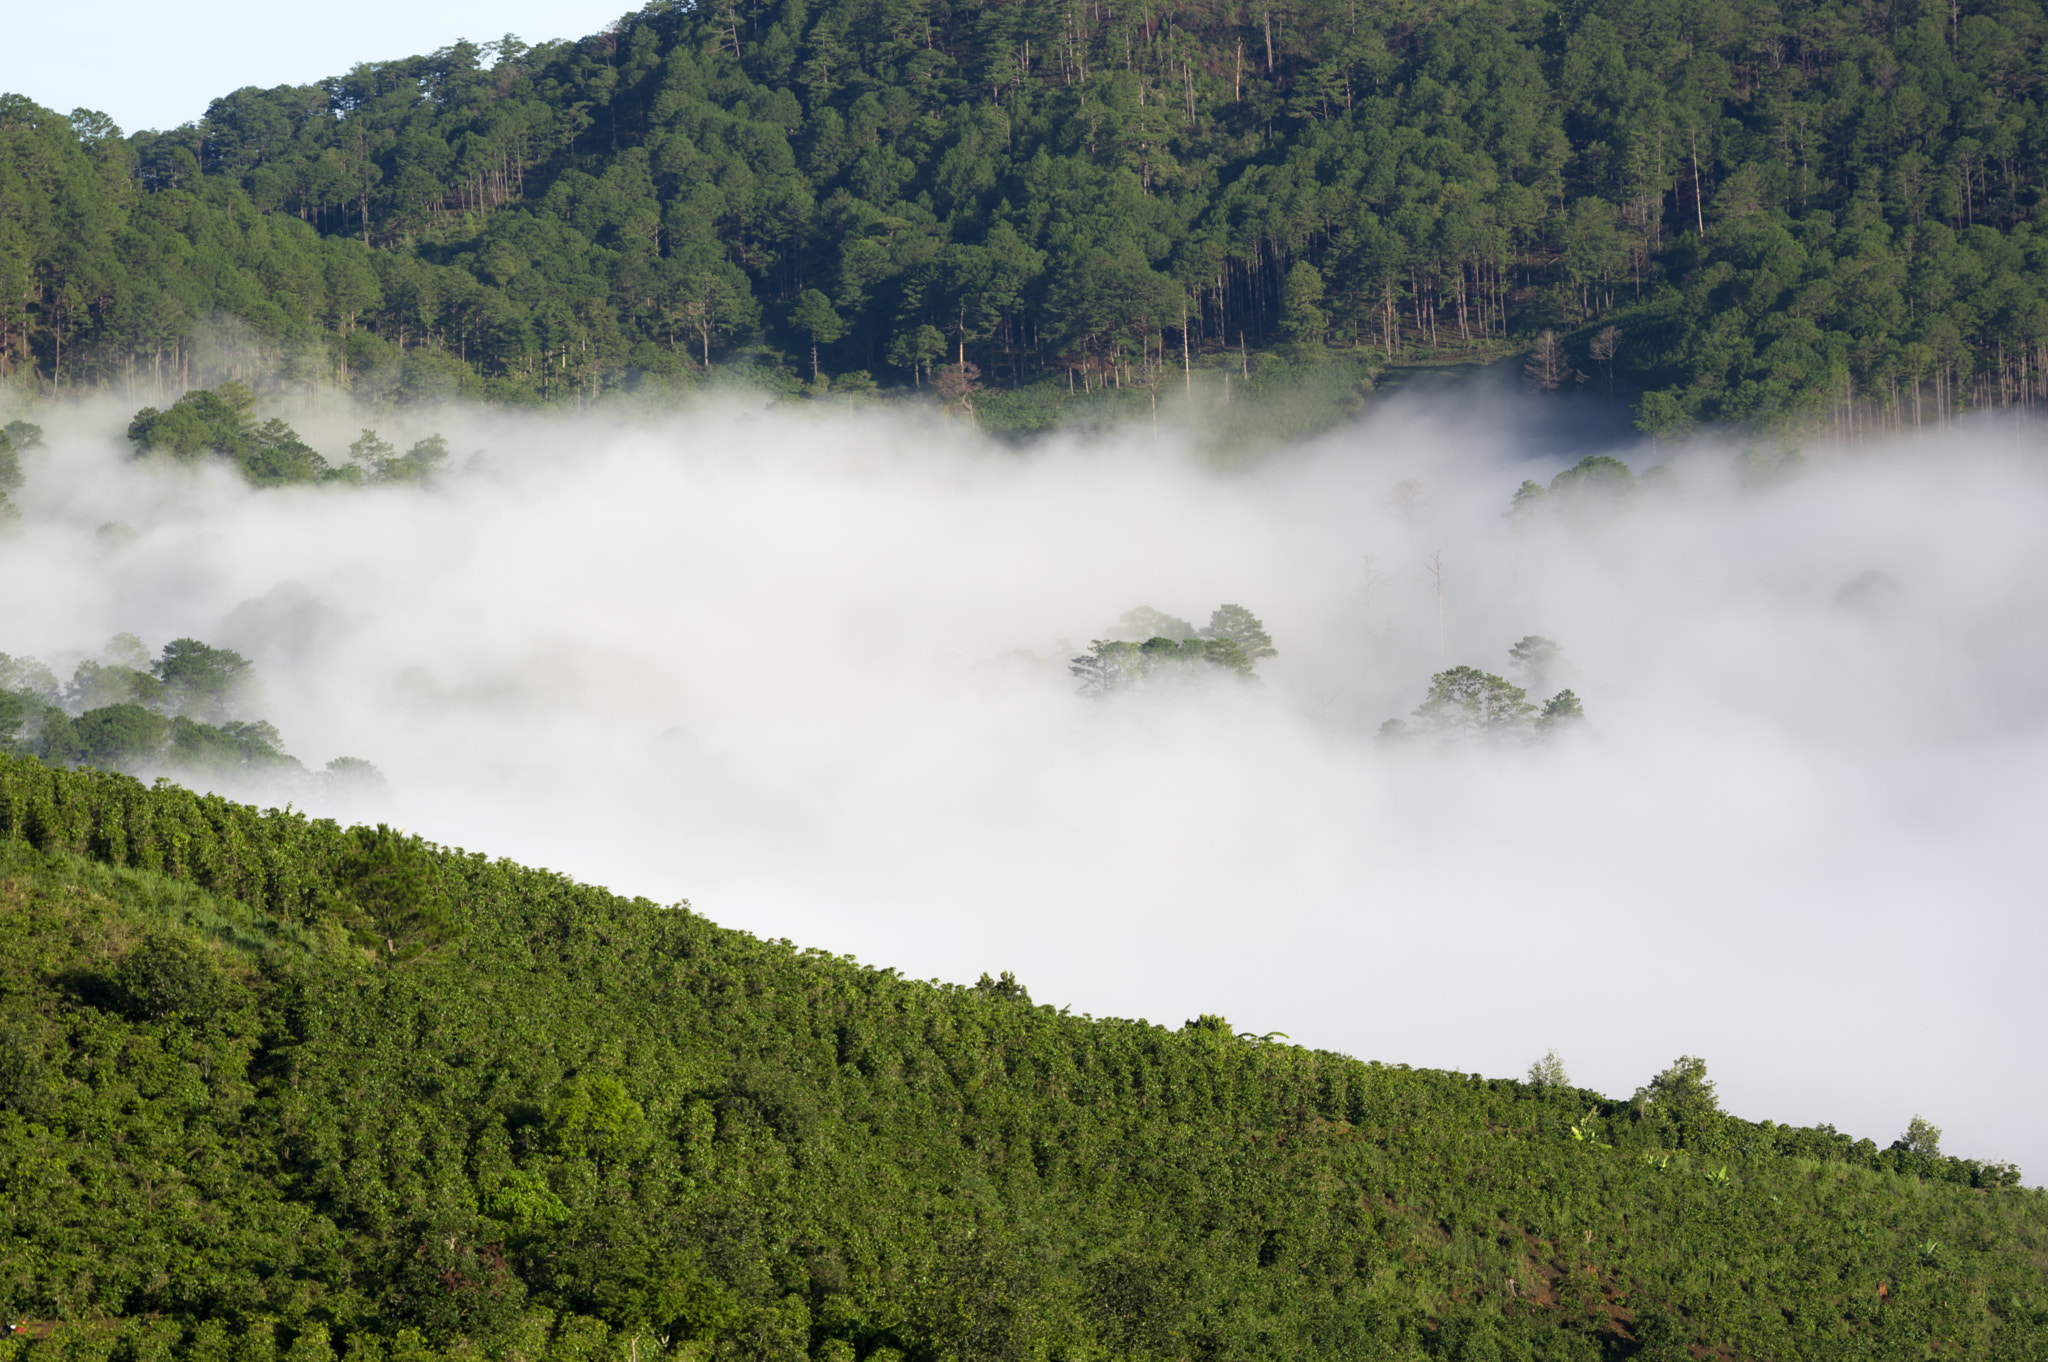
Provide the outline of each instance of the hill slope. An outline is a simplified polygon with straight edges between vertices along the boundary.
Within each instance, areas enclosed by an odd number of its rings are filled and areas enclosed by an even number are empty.
[[[932,0],[685,4],[662,0],[579,42],[460,44],[307,85],[233,91],[188,127],[124,138],[103,117],[0,98],[0,372],[154,398],[261,369],[288,386],[329,382],[392,401],[475,391],[514,401],[586,401],[624,385],[668,391],[717,370],[786,390],[816,375],[911,384],[946,362],[976,364],[989,388],[1043,388],[1037,399],[984,399],[998,421],[1027,426],[1094,390],[1166,389],[1190,359],[1315,362],[1329,346],[1366,364],[1497,354],[1570,332],[1564,353],[1540,350],[1540,380],[1650,390],[1640,420],[1662,433],[1705,419],[1880,429],[2048,397],[2048,269],[2032,221],[2048,178],[2041,0],[1848,6],[1822,0],[1743,3],[1277,0],[1255,6],[963,4]]]
[[[0,759],[0,1187],[0,1303],[32,1328],[0,1343],[6,1357],[421,1362],[430,1357],[880,1359],[1406,1357],[1590,1359],[1604,1357],[2039,1357],[2048,1346],[2048,1199],[1991,1167],[1724,1116],[1684,1065],[1629,1103],[1574,1089],[1418,1071],[1236,1036],[1214,1017],[1174,1030],[1035,1006],[1008,976],[968,988],[927,983],[719,928],[695,915],[372,829],[346,829],[116,777]]]

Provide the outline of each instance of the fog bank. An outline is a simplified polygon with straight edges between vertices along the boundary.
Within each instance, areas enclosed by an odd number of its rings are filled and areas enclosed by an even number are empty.
[[[2032,1185],[2048,1174],[2048,1098],[2030,1077],[2047,1006],[2019,973],[2043,948],[2032,827],[2048,804],[2048,484],[2031,443],[1993,428],[1813,459],[1802,477],[1745,492],[1723,447],[1626,454],[1677,474],[1627,507],[1503,516],[1515,486],[1573,461],[1517,444],[1518,408],[1418,400],[1250,469],[1215,471],[1162,437],[1005,450],[950,424],[709,409],[643,425],[450,412],[441,424],[478,469],[434,487],[246,489],[229,474],[135,464],[117,442],[125,412],[52,413],[0,554],[7,604],[0,649],[61,665],[128,630],[153,647],[187,634],[252,656],[266,689],[261,711],[309,765],[349,752],[383,768],[389,792],[349,813],[702,911],[721,923],[953,981],[1011,968],[1039,1001],[1175,1025],[1201,1012],[1363,1057],[1513,1076],[1554,1046],[1577,1081],[1624,1096],[1682,1052],[1704,1055],[1731,1111],[1891,1140],[1917,1111],[1946,1128],[1945,1152],[2021,1162]],[[1547,745],[1455,750],[1374,743],[1380,721],[1411,711],[1444,665],[1508,672],[1508,645],[1533,632],[1559,641],[1587,731]],[[1225,601],[1256,611],[1278,646],[1258,682],[1084,701],[1064,663],[1139,604],[1201,623]]]

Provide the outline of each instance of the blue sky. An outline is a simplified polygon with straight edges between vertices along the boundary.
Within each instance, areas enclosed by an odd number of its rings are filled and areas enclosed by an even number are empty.
[[[89,5],[51,3],[47,0],[4,0],[4,38],[0,43],[0,91],[19,93],[63,113],[82,106],[109,114],[124,131],[175,126],[201,117],[211,99],[242,86],[309,83],[360,63],[426,52],[466,37],[482,43],[513,32],[529,43],[592,33],[637,5],[628,0],[353,0],[345,7],[261,3],[257,0],[203,0],[179,7],[156,0],[101,0]]]

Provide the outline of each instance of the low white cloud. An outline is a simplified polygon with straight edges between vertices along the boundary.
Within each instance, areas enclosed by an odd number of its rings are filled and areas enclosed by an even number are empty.
[[[111,438],[125,413],[76,411],[30,462],[22,524],[0,543],[8,652],[60,659],[132,630],[154,647],[184,634],[242,649],[259,663],[267,716],[309,765],[348,752],[387,772],[385,802],[356,812],[635,894],[686,898],[719,922],[957,981],[1012,968],[1040,1001],[1175,1024],[1202,1011],[1368,1058],[1513,1075],[1554,1045],[1578,1080],[1624,1095],[1681,1052],[1704,1054],[1732,1110],[1890,1140],[1917,1111],[1946,1127],[1949,1150],[2048,1170],[2048,1099],[2030,1078],[2046,1009],[2022,973],[2043,950],[2034,826],[2048,803],[2048,487],[2021,437],[1987,430],[1812,459],[1803,477],[1745,495],[1720,447],[1669,456],[1682,490],[1611,516],[1504,518],[1513,487],[1571,462],[1517,445],[1517,413],[1409,405],[1251,468],[1219,470],[1163,439],[1001,448],[952,425],[703,410],[645,424],[448,414],[457,460],[484,446],[482,471],[433,488],[247,490],[227,475],[134,464]],[[1379,722],[1414,709],[1433,670],[1462,662],[1506,673],[1510,643],[1533,632],[1558,640],[1590,731],[1551,746],[1449,752],[1375,745]],[[1280,649],[1255,685],[1083,701],[1063,663],[1138,604],[1199,622],[1225,601],[1257,611]],[[1441,553],[1442,609],[1426,560]]]

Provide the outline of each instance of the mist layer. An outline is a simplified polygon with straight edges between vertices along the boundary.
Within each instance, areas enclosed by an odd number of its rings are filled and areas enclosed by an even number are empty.
[[[127,630],[154,647],[184,635],[239,649],[257,662],[264,714],[309,764],[350,752],[387,773],[382,797],[335,810],[665,901],[684,897],[719,922],[950,980],[1013,969],[1039,1001],[1174,1024],[1202,1012],[1368,1058],[1510,1075],[1555,1046],[1579,1082],[1626,1094],[1682,1052],[1706,1055],[1731,1110],[1890,1140],[1917,1111],[1946,1127],[1948,1152],[2048,1168],[2047,1099],[2027,1081],[2045,1008],[2021,974],[2042,947],[2030,830],[2048,801],[2046,484],[2018,443],[1998,434],[1822,458],[1782,486],[1744,490],[1724,449],[1627,455],[1676,474],[1621,505],[1581,504],[1504,517],[1514,487],[1571,462],[1516,446],[1512,415],[1478,421],[1415,405],[1250,469],[1218,471],[1162,439],[998,449],[957,426],[705,410],[638,426],[450,416],[475,469],[435,487],[246,489],[226,473],[138,465],[108,439],[106,413],[53,420],[0,551],[8,651],[65,663]],[[1380,722],[1409,713],[1444,666],[1508,673],[1508,645],[1531,633],[1554,639],[1589,722],[1565,740],[1502,746],[1376,743]],[[1083,700],[1066,662],[1140,604],[1199,622],[1226,601],[1257,612],[1278,647],[1257,680]]]

